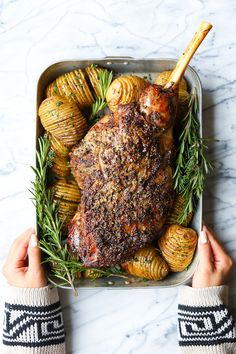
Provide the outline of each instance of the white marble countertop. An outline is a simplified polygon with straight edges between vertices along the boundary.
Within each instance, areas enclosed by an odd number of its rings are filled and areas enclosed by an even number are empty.
[[[0,267],[3,262],[11,242],[22,230],[34,224],[34,209],[29,198],[28,190],[32,174],[29,167],[34,161],[35,131],[35,100],[37,79],[44,68],[53,62],[65,59],[96,58],[112,55],[128,55],[136,57],[175,58],[179,56],[195,30],[203,19],[213,23],[214,27],[190,64],[199,72],[204,90],[203,102],[204,114],[203,118],[205,135],[215,136],[219,141],[210,148],[209,154],[215,162],[215,172],[208,178],[204,199],[204,220],[214,227],[225,247],[236,261],[236,239],[235,235],[236,205],[235,175],[236,167],[236,125],[235,121],[236,75],[236,51],[235,32],[236,4],[234,0],[217,1],[209,0],[192,0],[187,2],[174,0],[102,0],[36,0],[0,0],[0,165],[0,210],[1,240]],[[177,288],[157,290],[81,290],[78,298],[74,298],[70,292],[60,291],[67,334],[67,352],[75,354],[151,354],[158,353],[163,354],[178,353],[177,340]],[[236,317],[236,284],[235,269],[230,278],[230,307]],[[5,281],[1,276],[0,285],[2,290]],[[1,291],[1,315],[4,297]]]

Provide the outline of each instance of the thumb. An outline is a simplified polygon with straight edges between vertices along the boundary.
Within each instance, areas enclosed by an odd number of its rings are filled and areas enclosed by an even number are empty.
[[[34,234],[32,234],[30,240],[28,250],[28,270],[31,272],[36,272],[40,270],[41,270],[41,251],[39,247],[38,246],[38,240],[36,235]]]
[[[205,229],[205,226],[203,226],[203,229],[200,234],[198,243],[199,259],[200,257],[199,262],[202,266],[208,266],[213,264],[213,255],[211,245],[209,241],[208,236]]]

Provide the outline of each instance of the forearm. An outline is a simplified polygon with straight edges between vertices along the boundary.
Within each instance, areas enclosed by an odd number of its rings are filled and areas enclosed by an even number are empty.
[[[193,288],[185,286],[180,289],[179,296],[178,318],[179,332],[179,340],[180,352],[183,353],[193,354],[216,353],[224,354],[235,353],[236,349],[236,331],[234,321],[227,308],[228,292],[227,286],[222,286],[206,288]]]
[[[18,288],[9,286],[5,308],[3,335],[3,341],[4,353],[20,353],[29,354],[34,353],[41,354],[65,354],[65,338],[63,321],[61,308],[58,295],[57,289],[51,286],[47,286],[42,288]]]

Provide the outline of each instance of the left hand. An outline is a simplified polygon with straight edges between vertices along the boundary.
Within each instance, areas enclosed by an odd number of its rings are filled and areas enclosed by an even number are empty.
[[[204,224],[202,231],[200,235],[198,244],[199,256],[199,262],[196,270],[193,276],[192,283],[192,287],[197,288],[203,288],[207,287],[220,286],[225,284],[227,280],[227,277],[233,265],[232,259],[225,251],[217,239],[214,233]]]
[[[47,280],[43,268],[41,264],[41,251],[38,245],[38,241],[33,228],[27,230],[18,237],[13,243],[10,249],[5,263],[2,270],[3,274],[6,278],[9,284],[16,287],[27,288],[38,288],[43,287],[47,285]]]

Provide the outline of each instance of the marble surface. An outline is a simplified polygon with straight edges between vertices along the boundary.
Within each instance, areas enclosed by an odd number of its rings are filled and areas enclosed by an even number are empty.
[[[214,227],[225,247],[236,261],[236,192],[235,188],[236,174],[236,125],[235,121],[236,57],[235,27],[236,5],[234,0],[217,1],[211,0],[192,0],[188,2],[173,0],[156,1],[152,0],[89,0],[85,1],[81,0],[0,0],[0,193],[0,214],[1,240],[0,267],[4,260],[12,240],[24,229],[34,224],[35,218],[34,209],[29,198],[28,190],[32,174],[29,167],[34,161],[35,131],[35,100],[37,79],[44,68],[53,62],[65,59],[96,58],[112,55],[127,55],[147,58],[178,57],[203,18],[214,24],[213,29],[191,63],[200,76],[204,90],[203,103],[204,134],[215,137],[220,140],[209,148],[209,154],[215,163],[215,171],[207,180],[204,198],[204,220]],[[80,354],[131,354],[178,353],[177,340],[177,288],[158,290],[81,290],[78,298],[74,298],[70,292],[60,290],[67,334],[67,353]],[[234,269],[230,278],[230,306],[236,318],[236,285]],[[4,279],[0,277],[0,311],[2,324],[2,309],[4,297]]]

